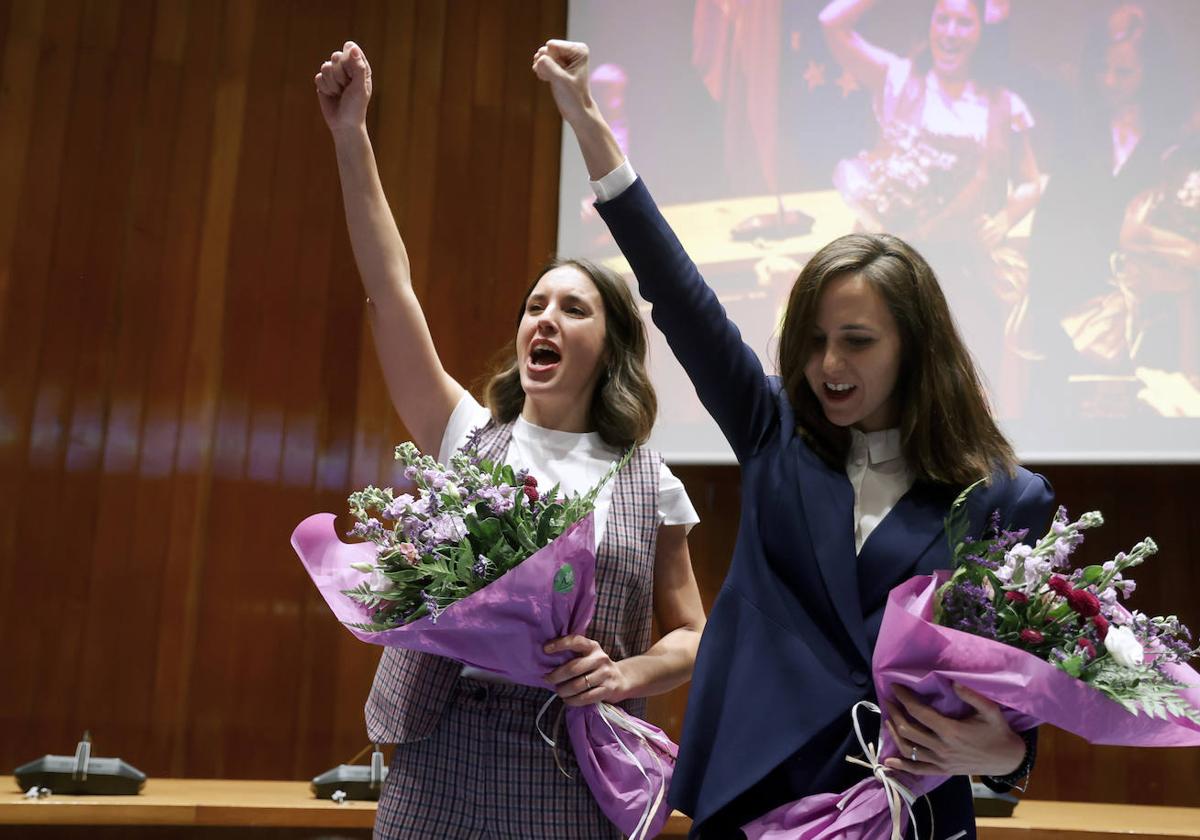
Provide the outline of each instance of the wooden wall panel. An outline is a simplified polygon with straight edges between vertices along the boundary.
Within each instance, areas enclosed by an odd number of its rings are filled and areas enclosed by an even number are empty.
[[[310,82],[322,59],[352,36],[371,58],[377,89],[369,120],[385,187],[408,246],[415,282],[449,372],[464,382],[478,381],[496,350],[512,339],[511,313],[529,278],[555,247],[560,127],[552,101],[528,71],[532,50],[566,28],[563,0],[360,0],[338,5],[305,0],[0,0],[0,122],[0,513],[0,769],[47,752],[69,752],[83,729],[91,728],[99,754],[119,754],[152,775],[304,778],[352,756],[365,742],[360,710],[379,654],[337,627],[286,542],[292,527],[312,511],[345,511],[345,495],[359,485],[396,480],[391,448],[405,437],[383,388],[343,221],[332,148]],[[1071,509],[1101,507],[1111,522],[1087,546],[1108,555],[1148,532],[1165,551],[1139,575],[1138,603],[1150,612],[1175,607],[1196,627],[1199,535],[1190,508],[1200,467],[1047,466],[1046,471]],[[1200,751],[1151,752],[1092,748],[1048,731],[1031,796],[1199,805]],[[679,468],[702,518],[691,547],[705,603],[711,604],[729,563],[741,504],[738,472],[730,467]],[[651,701],[652,717],[677,734],[685,711],[686,688]]]

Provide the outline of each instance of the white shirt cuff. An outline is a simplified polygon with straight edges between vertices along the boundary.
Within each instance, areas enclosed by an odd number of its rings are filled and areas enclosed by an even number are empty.
[[[598,202],[606,202],[616,198],[635,182],[637,176],[627,157],[618,167],[596,181],[588,181],[595,194]]]

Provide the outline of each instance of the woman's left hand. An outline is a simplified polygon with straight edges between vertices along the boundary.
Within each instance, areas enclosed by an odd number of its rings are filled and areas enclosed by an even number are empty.
[[[566,706],[584,706],[601,701],[616,702],[625,699],[626,682],[618,663],[614,662],[596,641],[580,635],[573,635],[557,639],[545,645],[544,650],[548,654],[566,651],[575,653],[576,657],[548,674],[547,679]]]
[[[918,775],[972,775],[1003,776],[1014,771],[1023,761],[1026,747],[1024,739],[1009,727],[999,706],[964,686],[953,686],[959,697],[975,710],[974,714],[959,720],[946,717],[919,701],[916,695],[904,686],[896,685],[895,692],[898,703],[887,703],[886,723],[901,757],[886,759],[887,767]]]

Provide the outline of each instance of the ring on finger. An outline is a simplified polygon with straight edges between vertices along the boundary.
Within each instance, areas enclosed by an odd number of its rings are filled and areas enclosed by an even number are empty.
[[[913,762],[918,761],[918,749],[916,745],[913,745],[911,749],[910,757]]]
[[[584,674],[583,677],[588,690],[592,688],[590,681],[587,674]]]

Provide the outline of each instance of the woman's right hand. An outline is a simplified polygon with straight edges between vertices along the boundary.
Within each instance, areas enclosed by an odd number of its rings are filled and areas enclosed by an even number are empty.
[[[549,40],[535,52],[532,68],[539,79],[548,83],[559,111],[565,121],[574,125],[588,115],[594,104],[590,91],[588,68],[589,51],[585,43],[560,40]]]
[[[325,61],[314,78],[323,117],[331,131],[336,134],[342,131],[360,129],[365,126],[367,108],[372,90],[371,70],[364,53],[358,45],[348,40],[341,50],[332,53],[329,60]]]

